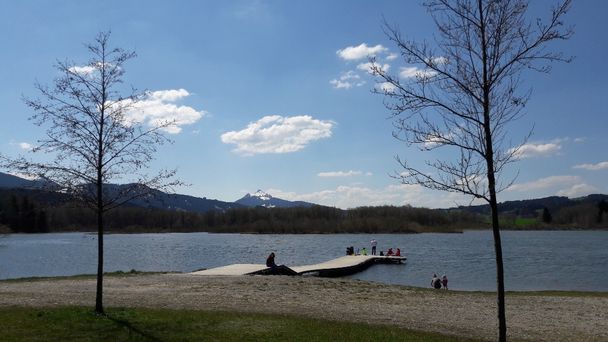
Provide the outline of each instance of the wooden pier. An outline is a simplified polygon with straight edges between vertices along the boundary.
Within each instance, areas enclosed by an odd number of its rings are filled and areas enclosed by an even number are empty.
[[[272,269],[263,264],[236,264],[193,272],[189,273],[194,275],[223,276],[258,275],[280,274],[283,275],[308,275],[324,277],[335,277],[353,274],[362,271],[374,264],[378,263],[399,264],[405,262],[407,258],[400,256],[354,255],[345,256],[322,263],[312,265],[296,266],[292,267],[282,266]]]

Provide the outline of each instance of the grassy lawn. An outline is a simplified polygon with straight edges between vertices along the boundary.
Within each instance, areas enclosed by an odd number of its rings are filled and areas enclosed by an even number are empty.
[[[517,217],[515,220],[515,225],[518,227],[524,227],[534,225],[538,223],[538,219],[536,218],[531,218]]]
[[[96,315],[89,307],[39,308],[6,307],[0,309],[0,340],[5,341],[64,341],[68,340],[89,341],[113,341],[136,340],[163,341],[198,341],[202,340],[225,341],[376,341],[469,341],[469,340],[422,332],[401,329],[396,327],[325,321],[291,316],[226,312],[215,312],[157,309],[109,308],[105,316]]]

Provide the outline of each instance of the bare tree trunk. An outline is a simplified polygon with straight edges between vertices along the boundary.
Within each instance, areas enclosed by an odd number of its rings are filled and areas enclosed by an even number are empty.
[[[492,226],[496,259],[497,299],[497,311],[499,327],[498,336],[498,340],[502,342],[506,341],[506,319],[505,308],[504,285],[504,273],[502,255],[502,250],[499,225],[496,189],[496,184],[494,164],[493,140],[490,113],[491,108],[490,103],[490,95],[491,89],[488,72],[488,61],[486,31],[484,16],[483,4],[482,0],[478,0],[478,6],[480,21],[481,41],[483,73],[483,97],[484,133],[487,170],[488,186],[492,219]]]
[[[102,314],[104,313],[103,306],[103,263],[104,265],[103,256],[104,256],[103,249],[103,212],[101,206],[101,202],[100,200],[97,210],[98,239],[98,259],[97,278],[96,297],[96,301],[95,312]],[[98,199],[102,200],[101,199],[101,184],[97,184],[98,194]]]
[[[96,304],[95,311],[98,313],[103,314],[103,264],[104,259],[103,238],[104,234],[103,227],[103,179],[102,175],[103,149],[102,141],[103,135],[104,114],[102,109],[99,131],[99,140],[97,162],[98,162],[97,171],[97,182],[96,186],[97,190],[97,217],[98,239],[98,262],[97,277],[96,300]],[[105,88],[104,93],[105,95]]]
[[[505,300],[504,277],[502,250],[501,239],[498,221],[498,212],[496,200],[496,196],[494,194],[494,199],[491,204],[492,210],[492,227],[493,231],[496,260],[497,280],[497,296],[499,331],[499,341],[506,341],[506,317]]]

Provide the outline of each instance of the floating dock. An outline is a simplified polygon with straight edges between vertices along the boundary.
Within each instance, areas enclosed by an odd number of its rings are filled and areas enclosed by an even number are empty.
[[[291,267],[283,266],[279,266],[273,270],[264,264],[236,264],[192,272],[189,274],[207,276],[229,276],[252,275],[266,275],[270,274],[293,275],[310,275],[324,277],[335,277],[353,274],[361,271],[376,263],[395,264],[404,263],[407,259],[401,256],[354,255],[349,255],[318,264]]]

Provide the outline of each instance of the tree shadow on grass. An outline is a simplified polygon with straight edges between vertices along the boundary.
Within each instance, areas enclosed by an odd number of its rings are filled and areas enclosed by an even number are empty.
[[[130,338],[134,334],[138,335],[151,341],[157,341],[161,342],[163,340],[153,335],[134,326],[127,320],[117,318],[113,317],[108,314],[105,314],[105,317],[119,326],[128,330]]]

